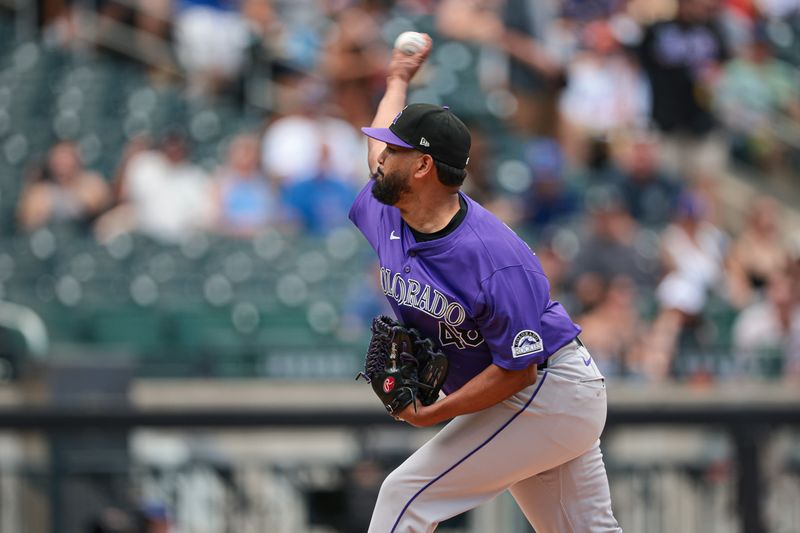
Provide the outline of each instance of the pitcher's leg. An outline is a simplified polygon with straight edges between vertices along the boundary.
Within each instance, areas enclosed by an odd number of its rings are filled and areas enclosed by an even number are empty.
[[[566,383],[556,376],[547,376],[524,394],[515,395],[514,399],[473,414],[457,417],[386,478],[381,488],[370,527],[371,532],[431,532],[439,522],[479,505],[521,480],[554,467],[582,454],[597,438],[601,424],[581,423],[581,419],[571,419],[566,423],[569,414],[555,411],[550,405],[573,407],[563,399],[562,389]],[[602,413],[587,409],[581,412],[591,420],[599,418]],[[568,444],[573,444],[580,449],[570,448]]]
[[[521,481],[510,488],[511,493],[526,516],[538,533],[606,533],[622,531],[612,513],[609,486],[598,441],[591,449],[582,455],[564,464]]]
[[[515,410],[500,404],[484,411],[456,418],[389,475],[382,484],[369,529],[370,533],[408,532],[421,533],[433,531],[439,522],[477,506],[498,494],[523,477],[518,470],[526,461],[521,458],[531,453],[522,436],[531,432],[530,421],[518,414]],[[517,456],[521,461],[507,461],[509,457]]]

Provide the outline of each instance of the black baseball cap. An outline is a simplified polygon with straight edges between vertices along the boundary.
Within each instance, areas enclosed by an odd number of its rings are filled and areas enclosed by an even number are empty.
[[[468,129],[462,121],[451,112],[447,106],[442,107],[434,105],[417,103],[406,106],[395,118],[389,128],[361,128],[363,133],[372,138],[389,144],[417,150],[430,155],[434,159],[455,168],[464,169],[469,161],[469,152],[471,144],[471,137]]]

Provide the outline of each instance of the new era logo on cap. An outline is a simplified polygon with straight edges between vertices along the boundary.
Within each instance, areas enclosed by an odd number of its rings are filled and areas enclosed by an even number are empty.
[[[361,128],[365,134],[380,141],[397,146],[415,149],[427,154],[440,162],[459,169],[465,168],[468,162],[471,139],[469,131],[462,121],[447,108],[428,104],[412,104],[405,107],[395,118],[389,128]]]

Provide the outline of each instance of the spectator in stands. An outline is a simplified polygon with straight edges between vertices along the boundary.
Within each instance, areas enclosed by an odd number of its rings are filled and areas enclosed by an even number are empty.
[[[700,339],[723,298],[744,310],[735,328],[737,357],[743,369],[762,373],[768,366],[800,377],[800,338],[788,324],[786,280],[800,280],[800,269],[781,275],[786,257],[773,201],[756,199],[741,235],[728,250],[721,223],[727,212],[697,198],[697,180],[684,195],[686,173],[714,174],[728,146],[721,146],[712,110],[754,161],[772,161],[775,126],[791,118],[800,119],[800,83],[789,65],[800,66],[800,0],[445,0],[441,1],[317,0],[102,0],[96,3],[101,19],[96,30],[100,42],[119,43],[118,24],[142,31],[125,39],[140,61],[153,38],[169,45],[174,19],[179,57],[186,62],[195,92],[213,92],[221,85],[256,70],[271,84],[258,104],[270,109],[259,160],[253,160],[253,138],[236,138],[215,181],[187,160],[185,140],[169,135],[152,148],[147,139],[135,139],[124,153],[112,195],[122,206],[102,216],[110,200],[103,178],[81,168],[82,177],[62,184],[48,166],[25,183],[17,214],[20,228],[30,230],[45,224],[88,224],[98,216],[97,233],[105,240],[123,231],[141,231],[171,244],[193,231],[209,229],[246,237],[290,214],[301,230],[319,236],[345,219],[353,183],[363,183],[365,142],[353,125],[363,125],[376,85],[382,84],[387,35],[434,12],[441,35],[434,50],[434,66],[449,75],[481,77],[484,92],[517,109],[510,123],[481,120],[485,135],[474,132],[468,191],[509,224],[531,222],[538,255],[560,301],[582,316],[583,338],[610,374],[643,374],[656,379],[669,375],[688,336]],[[505,141],[515,125],[530,142],[522,157],[532,171],[531,193],[497,198],[492,180],[500,146],[505,157],[518,148]],[[74,6],[86,10],[87,2],[56,0],[40,3],[46,43],[59,45],[59,53],[85,50]],[[56,66],[54,81],[87,88],[82,109],[92,108],[94,87],[113,93],[128,95],[127,80],[103,80],[105,69],[89,57]],[[366,332],[349,326],[368,324],[382,300],[363,288],[375,280],[364,278],[348,297],[340,332]],[[0,91],[0,137],[15,127],[14,101],[3,96],[15,86],[7,84]],[[638,124],[645,109],[658,132],[629,140],[614,133]],[[637,68],[621,50],[640,29],[635,45],[640,71],[651,84],[644,98],[636,82]],[[645,324],[633,312],[637,299],[657,298],[655,325]],[[737,8],[741,14],[734,39],[718,30],[717,19]],[[75,165],[75,145],[52,149],[60,169]],[[579,144],[567,136],[566,158],[551,139],[562,136],[555,123],[578,133]],[[657,284],[656,233],[669,223],[661,238],[665,277]],[[616,15],[622,3],[632,17],[648,27],[622,27]],[[28,45],[11,58],[11,77],[30,59]],[[566,80],[560,109],[564,119],[555,121],[553,100]],[[109,127],[123,131],[121,120],[135,113],[109,114]],[[103,151],[114,152],[114,136],[102,137]],[[92,127],[95,119],[80,112],[81,125]],[[37,65],[49,69],[50,55],[44,55]],[[469,43],[444,46],[447,37]],[[164,54],[157,63],[173,63],[172,54]],[[742,56],[726,63],[730,48]],[[474,111],[481,119],[487,106],[477,105]],[[180,87],[177,101],[185,103],[186,92]]]
[[[288,70],[284,64],[291,60],[285,54],[286,37],[288,29],[284,21],[280,16],[273,0],[241,0],[241,15],[247,27],[248,35],[248,46],[242,73],[241,96],[247,104],[268,108],[275,106],[272,96],[272,91],[265,89],[270,86],[276,86],[280,84],[283,71]]]
[[[746,225],[733,242],[728,257],[728,269],[732,301],[738,306],[742,307],[752,302],[766,286],[768,280],[778,273],[786,269],[789,263],[789,258],[787,246],[782,237],[778,223],[779,205],[774,199],[761,195],[752,202],[746,221]]]
[[[612,144],[612,139],[595,137],[590,140],[585,160],[572,167],[573,175],[570,179],[586,190],[598,185],[600,190],[609,188],[614,190],[616,194],[620,193],[619,187],[623,179],[616,157],[616,148]]]
[[[758,10],[765,18],[772,19],[786,19],[796,15],[800,14],[800,0],[753,0]]]
[[[638,371],[639,352],[644,341],[647,328],[640,315],[637,306],[637,287],[628,277],[618,276],[601,282],[601,293],[597,299],[597,303],[578,317],[576,321],[582,327],[581,340],[588,346],[604,376],[628,376]]]
[[[327,145],[323,145],[320,163],[316,172],[306,178],[284,186],[283,201],[287,208],[289,219],[298,223],[305,232],[314,235],[325,235],[335,228],[348,224],[347,214],[356,195],[357,190],[339,175],[331,163],[330,150]]]
[[[771,10],[767,10],[765,17],[769,22],[772,35],[781,36],[773,40],[773,46],[777,57],[795,67],[800,68],[800,25],[800,1],[796,0],[785,0],[786,9],[774,10],[778,12],[778,16],[772,16]],[[764,1],[765,4],[769,3],[777,5],[784,3],[782,0],[777,0],[773,2]]]
[[[141,152],[130,159],[120,188],[121,192],[120,204],[97,221],[96,232],[99,240],[106,241],[121,233],[137,231],[162,242],[177,243],[193,231],[210,229],[213,218],[210,184],[210,179],[205,171],[188,160],[188,149],[186,136],[180,128],[170,128],[165,132],[157,148]]]
[[[281,109],[284,114],[268,125],[263,138],[261,151],[262,163],[268,177],[282,186],[287,186],[310,177],[319,175],[322,170],[320,164],[325,161],[333,175],[351,184],[361,183],[366,170],[357,162],[366,149],[366,144],[353,126],[341,119],[328,114],[325,108],[325,87],[310,76],[298,75],[287,85],[282,97]]]
[[[647,27],[639,47],[640,61],[649,79],[652,93],[652,119],[664,135],[663,154],[671,170],[683,177],[699,174],[715,174],[723,169],[725,160],[725,146],[715,133],[715,121],[711,111],[711,95],[720,71],[720,66],[728,57],[728,49],[722,33],[714,21],[717,0],[678,0],[678,12],[673,19],[656,23]]]
[[[571,20],[579,22],[591,23],[601,20],[607,20],[623,6],[625,2],[624,0],[597,0],[593,1],[579,0],[562,0],[562,15]]]
[[[136,27],[141,31],[154,37],[169,41],[171,37],[174,5],[174,0],[135,0],[132,2],[136,7]],[[107,4],[119,4],[125,2],[104,2]]]
[[[765,25],[759,24],[753,33],[751,41],[744,49],[741,54],[726,65],[715,95],[716,107],[732,138],[734,152],[747,162],[775,171],[781,171],[785,165],[785,148],[777,128],[783,120],[790,119],[800,122],[800,74],[794,67],[774,57]]]
[[[509,57],[509,89],[516,98],[519,106],[512,123],[524,132],[555,137],[558,127],[558,98],[565,81],[564,62],[570,58],[570,46],[557,37],[552,29],[559,15],[553,4],[547,6],[540,2],[530,2],[526,0],[504,0],[500,12],[502,28],[497,40],[501,51]],[[550,46],[556,42],[560,46]]]
[[[259,139],[253,135],[244,134],[234,137],[229,146],[226,164],[218,170],[213,190],[213,196],[215,212],[215,230],[227,235],[246,237],[250,237],[269,224],[278,222],[281,217],[281,208],[278,196],[273,186],[266,178],[260,168],[260,156]]]
[[[590,139],[594,137],[608,137],[620,131],[645,125],[649,114],[649,93],[645,80],[638,69],[622,50],[608,21],[602,20],[589,23],[581,30],[584,49],[571,61],[567,70],[567,84],[560,98],[561,134],[569,160],[580,163],[587,159]]]
[[[46,42],[67,48],[72,48],[78,43],[78,33],[77,14],[73,8],[72,3],[61,0],[38,0],[34,12],[38,18],[37,22],[41,29],[43,38]]]
[[[268,41],[276,37],[280,38],[282,30],[282,24],[274,5],[273,0],[241,0],[240,5],[240,10],[242,15],[249,27],[252,35]],[[270,48],[277,43],[266,43],[267,48]]]
[[[171,48],[173,25],[173,0],[104,0],[93,3],[98,12],[98,19],[91,36],[99,47],[106,52],[128,58],[134,58],[156,69],[162,69],[174,72],[175,64]],[[87,9],[87,4],[80,2],[71,2],[73,6],[73,15],[77,21],[82,19],[79,9]],[[84,39],[78,39],[73,43],[82,50],[86,43]]]
[[[672,220],[678,197],[681,190],[681,183],[665,171],[660,164],[658,142],[655,136],[642,132],[634,134],[621,148],[619,157],[621,176],[620,187],[627,209],[638,222],[645,226],[653,228],[662,228]]]
[[[517,109],[512,118],[513,125],[523,133],[553,136],[557,125],[556,114],[557,95],[564,81],[564,75],[559,56],[545,42],[545,36],[558,15],[554,6],[541,2],[528,2],[524,0],[500,0],[488,2],[453,0],[446,0],[437,4],[437,28],[444,37],[480,45],[497,61],[498,52],[507,58],[509,68],[494,71],[497,75],[484,76],[486,89],[504,88],[510,91],[515,98]]]
[[[28,231],[50,224],[70,224],[85,228],[105,209],[109,206],[111,199],[110,188],[102,176],[83,167],[77,147],[73,142],[64,141],[58,143],[51,148],[45,164],[41,168],[37,168],[29,175],[19,201],[18,216],[18,224],[23,230]]]
[[[748,45],[752,40],[752,33],[754,25],[759,16],[759,8],[756,4],[756,0],[721,0],[721,11],[720,22],[727,38],[731,53],[735,56],[740,54],[743,46]]]
[[[684,328],[696,328],[702,323],[702,314],[711,291],[723,289],[724,281],[723,262],[727,246],[727,236],[720,230],[708,221],[706,207],[696,193],[686,192],[679,199],[675,220],[663,232],[661,245],[662,265],[665,275],[655,291],[659,309],[650,334],[650,345],[647,351],[646,372],[651,379],[658,380],[664,379],[670,374],[679,338]]]
[[[524,215],[522,222],[532,230],[543,233],[547,232],[550,227],[568,221],[580,213],[580,196],[572,188],[565,178],[564,174],[566,170],[562,151],[558,143],[554,139],[546,138],[532,140],[525,149],[525,159],[530,169],[533,182],[530,190],[524,199],[524,204],[521,209]]]
[[[611,186],[595,186],[586,192],[586,200],[588,216],[588,227],[586,232],[580,239],[579,251],[573,261],[569,278],[572,282],[582,311],[597,304],[603,293],[602,287],[613,277],[623,276],[633,281],[638,287],[647,288],[652,287],[656,270],[654,261],[641,250],[639,226],[626,209],[618,188]]]
[[[626,13],[631,16],[634,20],[644,23],[651,21],[667,19],[675,15],[676,0],[627,0],[625,8]]]
[[[561,302],[564,307],[577,314],[580,310],[575,301],[574,292],[571,279],[574,257],[577,252],[578,237],[575,231],[566,227],[553,228],[536,239],[525,239],[536,249],[536,254],[551,285],[551,294],[553,299]]]
[[[148,134],[142,133],[131,138],[125,145],[122,150],[122,154],[116,164],[111,179],[113,196],[118,202],[122,197],[122,190],[125,180],[130,162],[139,154],[152,149],[153,140]]]
[[[238,9],[239,1],[229,0],[181,0],[175,19],[175,42],[177,57],[187,73],[189,96],[214,95],[232,86],[238,79],[243,68],[251,36],[247,22]]]
[[[388,63],[388,47],[381,34],[381,27],[386,17],[386,3],[378,0],[349,1],[344,9],[333,9],[331,15],[332,23],[321,59],[320,65],[331,91],[330,99],[337,107],[345,120],[357,127],[371,122],[374,106],[385,83],[385,67]]]
[[[767,283],[766,298],[753,303],[742,311],[737,318],[733,328],[733,340],[736,365],[740,375],[775,378],[788,373],[797,378],[800,368],[800,296],[798,289],[799,282],[790,278],[790,271],[784,268],[771,274]]]

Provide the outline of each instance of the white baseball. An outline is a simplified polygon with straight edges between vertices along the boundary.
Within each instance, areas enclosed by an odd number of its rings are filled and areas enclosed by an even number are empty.
[[[395,41],[394,48],[398,49],[407,55],[412,55],[418,52],[424,48],[426,42],[422,34],[414,31],[407,31],[400,34]]]

